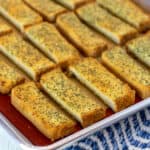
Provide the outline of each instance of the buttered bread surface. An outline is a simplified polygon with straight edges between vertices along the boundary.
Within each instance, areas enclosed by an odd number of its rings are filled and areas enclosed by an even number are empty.
[[[115,113],[135,104],[136,94],[143,99],[150,97],[150,33],[149,29],[150,25],[150,15],[145,12],[138,6],[130,0],[123,1],[119,0],[49,0],[0,0],[0,58],[3,55],[7,59],[0,59],[0,91],[1,94],[7,94],[11,93],[11,102],[14,107],[42,133],[52,141],[59,139],[71,134],[77,130],[76,126],[81,126],[84,128],[106,117],[109,108]],[[27,81],[24,73],[29,77]]]

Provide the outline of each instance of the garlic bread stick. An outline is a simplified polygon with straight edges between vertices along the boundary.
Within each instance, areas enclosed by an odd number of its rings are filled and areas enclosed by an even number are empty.
[[[18,66],[28,74],[32,79],[37,80],[41,74],[49,70],[55,66],[55,65],[52,61],[47,58],[34,47],[29,43],[22,38],[21,36],[16,33],[11,33],[0,37],[0,52],[1,52],[11,60]]]
[[[150,28],[150,16],[147,14],[139,7],[132,1],[130,0],[97,0],[98,4],[99,4],[103,7],[107,9],[107,10],[111,12],[118,17],[122,19],[136,28],[140,31],[144,30],[148,28]]]
[[[129,52],[131,53],[140,60],[148,66],[150,67],[150,32],[148,32],[148,33],[141,36],[128,42],[126,45],[128,49]]]
[[[41,85],[45,91],[46,92],[59,104],[75,118],[80,122],[83,127],[87,126],[103,118],[106,114],[106,106],[101,102],[95,96],[88,92],[88,90],[82,88],[81,84],[77,83],[79,82],[76,83],[69,78],[58,68],[59,69],[55,69],[50,72],[47,73],[42,76],[40,81]]]
[[[73,65],[71,65],[69,69],[70,69],[71,73],[76,76],[77,79],[79,80],[90,89],[106,103],[112,110],[116,112],[121,110],[133,104],[135,100],[135,91],[130,88],[129,86],[114,75],[109,71],[97,60],[89,57],[82,60]]]
[[[35,12],[26,5],[24,3],[22,0],[0,0],[0,14],[4,16],[5,17],[16,26],[19,30],[23,31],[25,27],[38,23],[42,21],[42,17],[41,17]]]
[[[44,22],[39,24],[28,28],[25,30],[25,34],[30,40],[33,43],[43,52],[51,59],[56,63],[58,64],[62,64],[67,65],[65,64],[70,63],[74,60],[77,59],[79,59],[80,55],[77,49],[70,44],[57,30],[55,26],[52,24],[46,23],[48,22]]]
[[[91,29],[80,21],[76,15],[72,12],[68,12],[70,13],[66,13],[59,15],[56,21],[56,23],[57,25],[66,36],[78,47],[80,48],[83,53],[87,56],[98,56],[101,52],[107,48],[107,46],[108,42],[104,39],[104,37]]]
[[[79,17],[89,25],[94,28],[98,31],[102,33],[113,41],[118,44],[122,44],[128,40],[132,38],[137,34],[137,30],[128,24],[124,22],[118,18],[112,15],[104,9],[99,6],[99,5],[95,3],[91,3],[83,6],[77,9],[77,13]]]
[[[24,81],[24,77],[18,72],[17,71],[16,69],[11,66],[6,62],[1,59],[0,60],[0,93],[4,94],[8,94],[14,86],[15,86],[20,83]]]
[[[72,133],[76,130],[75,125],[76,127],[76,122],[58,106],[51,99],[46,96],[39,90],[34,82],[27,82],[25,83],[17,86],[12,90],[11,95],[11,102],[14,107],[24,116],[39,130],[47,137],[51,139],[53,141],[59,139]]]
[[[59,15],[61,13],[65,12],[67,9],[63,7],[51,0],[24,0],[25,2],[26,3],[31,7],[38,12],[48,20],[48,21],[53,22],[54,22],[58,14]]]
[[[129,56],[125,50],[125,49],[118,47],[116,47],[112,49],[103,53],[102,56],[102,61],[111,69],[115,72],[126,81],[136,89],[138,93],[141,98],[146,98],[150,96],[150,70],[136,60]]]

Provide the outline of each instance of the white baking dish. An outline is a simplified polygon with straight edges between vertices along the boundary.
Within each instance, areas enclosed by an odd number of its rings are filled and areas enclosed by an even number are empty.
[[[16,144],[20,145],[21,148],[25,150],[53,150],[57,148],[59,148],[61,149],[80,139],[96,131],[104,128],[109,126],[118,121],[129,116],[129,115],[133,114],[138,111],[144,108],[145,107],[150,106],[150,98],[148,98],[146,99],[141,101],[136,104],[133,105],[124,110],[114,114],[94,124],[79,131],[58,141],[52,144],[45,146],[35,146],[25,137],[24,137],[22,133],[17,129],[0,113],[0,126],[7,131],[10,136],[15,140]],[[143,6],[143,8],[144,8],[150,12],[150,0],[133,0],[135,1]]]
[[[2,114],[0,114],[0,124],[1,124],[3,128],[5,128],[10,135],[14,138],[15,138],[16,144],[19,144],[22,149],[29,150],[53,150],[57,148],[64,147],[66,143],[72,144],[68,142],[73,142],[90,134],[94,132],[95,131],[102,129],[109,126],[114,123],[144,108],[145,107],[150,106],[150,98],[148,98],[144,100],[139,102],[138,103],[131,106],[126,109],[112,115],[111,116],[104,119],[94,124],[79,131],[58,141],[52,144],[45,146],[35,146],[24,137]]]

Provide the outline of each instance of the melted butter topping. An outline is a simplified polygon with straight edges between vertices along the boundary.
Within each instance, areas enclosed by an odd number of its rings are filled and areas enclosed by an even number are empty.
[[[19,86],[18,85],[16,89],[15,87],[15,92],[20,102],[25,106],[29,106],[31,108],[29,108],[34,118],[35,117],[39,118],[42,120],[48,123],[51,127],[54,126],[61,125],[64,123],[73,123],[75,122],[61,111],[61,109],[55,104],[40,91],[33,82],[29,82],[24,84],[23,84]]]
[[[60,62],[62,61],[79,57],[79,53],[78,53],[77,49],[76,49],[63,38],[57,30],[56,27],[51,24],[45,22],[40,24],[39,24],[35,26],[31,27],[30,28],[26,30],[27,34],[28,34],[43,47],[45,51],[51,55],[52,55],[53,58],[55,62]]]
[[[125,90],[127,87],[125,83],[120,80],[115,76],[111,73],[95,59],[93,58],[85,58],[85,59],[81,61],[75,65],[71,66],[71,67],[74,71],[72,72],[77,72],[77,74],[87,82],[96,88],[100,91],[105,95],[113,100],[115,100],[120,97],[124,96],[126,94],[126,90]]]
[[[141,64],[128,55],[125,50],[119,47],[117,47],[113,49],[108,51],[104,52],[105,57],[107,57],[110,62],[119,69],[120,73],[124,74],[126,76],[131,78],[131,79],[136,81],[144,85],[150,85],[150,70],[149,70]]]
[[[7,14],[14,19],[21,25],[25,26],[30,25],[37,22],[41,21],[42,19],[39,15],[23,3],[22,0],[0,0],[0,8],[5,9],[3,10],[7,12],[5,13],[9,13]]]
[[[97,5],[98,4],[92,3],[94,4],[89,4],[82,7],[77,10],[77,12],[81,18],[93,26],[97,27],[97,28],[106,30],[117,35],[123,35],[127,33],[133,32],[133,31],[135,32],[136,30],[124,22],[117,18],[113,16],[105,10]]]
[[[81,88],[80,88],[69,79],[58,69],[50,72],[43,76],[41,82],[42,84],[48,91],[50,93],[54,96],[52,97],[57,97],[61,100],[59,101],[63,101],[64,105],[66,105],[74,112],[80,115],[83,113],[91,112],[92,111],[96,109],[102,107],[94,100],[93,100],[84,93]]]
[[[0,38],[0,46],[5,49],[6,53],[13,56],[14,57],[19,61],[25,65],[33,70],[38,72],[41,69],[46,67],[47,66],[53,66],[54,64],[49,60],[41,53],[34,47],[25,41],[18,35],[14,33],[10,34],[9,34]]]

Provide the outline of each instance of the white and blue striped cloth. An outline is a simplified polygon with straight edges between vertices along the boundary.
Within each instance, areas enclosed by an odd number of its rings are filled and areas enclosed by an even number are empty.
[[[149,107],[144,110],[141,111],[136,114],[132,115],[132,116],[121,121],[101,131],[98,131],[87,137],[81,140],[66,148],[64,149],[67,150],[150,150],[150,107]]]

